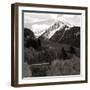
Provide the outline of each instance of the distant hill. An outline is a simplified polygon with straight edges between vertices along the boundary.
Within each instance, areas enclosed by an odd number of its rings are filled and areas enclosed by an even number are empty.
[[[32,30],[25,28],[24,29],[24,47],[27,48],[31,47],[35,49],[36,50],[42,49],[41,48],[41,42],[39,38],[36,38]]]
[[[27,47],[29,46],[29,41],[28,43],[29,39],[35,38],[35,36],[33,32],[31,32],[33,31],[27,28],[24,28],[24,46]]]

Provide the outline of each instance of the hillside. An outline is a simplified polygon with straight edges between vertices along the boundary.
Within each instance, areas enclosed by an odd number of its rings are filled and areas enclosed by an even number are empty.
[[[80,48],[80,27],[73,27],[68,30],[66,32],[64,29],[60,31],[58,31],[49,39],[52,41],[64,44],[66,44],[76,47]]]

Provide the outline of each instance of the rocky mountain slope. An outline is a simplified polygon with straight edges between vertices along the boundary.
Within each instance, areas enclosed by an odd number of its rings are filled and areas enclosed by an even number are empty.
[[[65,23],[61,21],[58,21],[56,22],[45,31],[39,38],[45,40],[51,40],[51,41],[65,44],[68,44],[79,48],[80,46],[80,27],[79,26],[75,26],[68,23]]]

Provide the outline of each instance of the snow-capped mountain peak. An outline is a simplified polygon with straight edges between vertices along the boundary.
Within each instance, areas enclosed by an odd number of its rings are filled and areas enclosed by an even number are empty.
[[[63,29],[65,29],[65,31],[70,29],[70,28],[74,26],[70,24],[65,22],[65,23],[59,20],[57,20],[54,24],[49,27],[42,35],[45,39],[50,39],[55,33],[55,32],[59,31]]]

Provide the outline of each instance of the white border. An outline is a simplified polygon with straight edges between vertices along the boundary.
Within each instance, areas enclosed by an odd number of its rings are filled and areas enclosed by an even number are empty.
[[[85,80],[85,11],[83,10],[65,9],[50,8],[48,8],[44,9],[46,8],[32,7],[19,6],[18,9],[18,18],[19,16],[18,23],[19,21],[18,26],[18,30],[19,36],[18,45],[19,49],[18,58],[18,67],[19,65],[18,72],[18,83],[21,84],[29,84],[40,83],[55,82],[61,82],[65,81],[63,82],[67,81],[65,82],[70,81],[76,81]],[[32,10],[39,11],[37,10],[42,11],[47,11],[62,12],[67,12],[71,13],[69,12],[73,13],[71,12],[76,13],[82,13],[82,18],[81,33],[81,49],[82,47],[81,52],[81,59],[80,57],[81,62],[80,64],[81,68],[80,66],[81,74],[79,75],[65,76],[55,76],[57,77],[53,76],[49,77],[45,77],[35,78],[37,77],[33,78],[34,77],[26,78],[22,79],[22,10]]]

